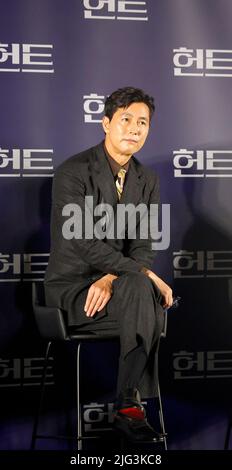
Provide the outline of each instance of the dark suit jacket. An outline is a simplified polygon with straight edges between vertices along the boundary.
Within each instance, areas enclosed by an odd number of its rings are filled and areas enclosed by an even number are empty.
[[[63,207],[69,203],[78,204],[84,212],[85,196],[93,196],[93,207],[103,202],[110,204],[116,210],[118,201],[114,178],[104,151],[103,143],[98,145],[68,159],[56,170],[53,185],[53,197],[51,227],[51,253],[45,279],[45,287],[48,303],[64,307],[64,299],[70,292],[76,296],[93,282],[107,273],[119,275],[133,271],[140,271],[142,267],[151,268],[155,252],[151,250],[151,239],[141,239],[139,235],[140,221],[136,228],[136,239],[101,239],[95,238],[86,240],[84,233],[81,239],[66,240],[62,234],[62,227],[67,217],[62,216]],[[132,156],[123,192],[120,202],[126,204],[133,203],[136,207],[140,202],[147,205],[159,203],[159,192],[158,177],[140,163],[136,158]],[[69,312],[69,319],[72,324],[72,312]],[[100,217],[94,217],[95,223]],[[98,314],[104,315],[104,310]]]

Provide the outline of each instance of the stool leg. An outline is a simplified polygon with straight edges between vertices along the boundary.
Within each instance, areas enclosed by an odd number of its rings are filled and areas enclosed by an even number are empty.
[[[79,343],[77,349],[77,362],[76,360],[77,366],[77,445],[78,451],[82,450],[82,426],[81,413],[80,394],[80,357],[81,343]]]
[[[167,449],[167,442],[165,429],[163,413],[162,403],[160,389],[159,382],[158,384],[158,391],[159,409],[159,416],[160,424],[163,436],[164,441],[164,445],[166,451]]]
[[[232,420],[230,421],[229,421],[226,433],[224,448],[224,450],[228,450],[229,448],[229,443],[231,430],[232,424]]]
[[[47,345],[44,361],[43,371],[42,380],[41,378],[40,396],[39,405],[34,419],[32,435],[31,444],[30,449],[33,450],[35,449],[35,444],[37,435],[37,431],[39,422],[40,415],[42,408],[43,400],[45,391],[46,381],[47,371],[49,359],[49,354],[52,343],[50,340]]]

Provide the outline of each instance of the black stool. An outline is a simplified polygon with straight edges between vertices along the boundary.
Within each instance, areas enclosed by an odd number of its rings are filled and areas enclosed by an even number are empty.
[[[114,331],[110,331],[106,333],[88,332],[80,332],[70,333],[66,320],[66,312],[57,307],[47,307],[45,304],[43,284],[39,284],[33,283],[32,288],[32,295],[33,309],[38,329],[42,337],[48,341],[45,354],[38,410],[34,419],[31,443],[31,450],[35,449],[36,439],[71,439],[77,441],[77,449],[82,451],[82,441],[85,439],[96,439],[100,436],[83,436],[82,431],[81,406],[80,399],[80,356],[82,344],[87,342],[106,341],[119,339],[119,335]],[[38,434],[39,421],[42,408],[46,385],[47,370],[49,362],[49,356],[52,345],[57,341],[74,341],[77,343],[76,360],[77,381],[76,385],[77,397],[77,435],[74,437],[66,436],[48,435]],[[160,441],[164,446],[167,451],[167,444],[162,405],[159,383],[157,388],[158,394],[157,398],[159,413],[160,429],[162,437]],[[166,337],[167,321],[167,312],[165,312],[165,318],[164,327],[160,337]],[[156,357],[156,363],[158,368],[158,351]]]
[[[228,422],[226,433],[224,446],[224,450],[228,450],[229,448],[230,437],[232,428],[232,407],[229,411]],[[228,279],[228,292],[230,304],[232,305],[232,278]]]

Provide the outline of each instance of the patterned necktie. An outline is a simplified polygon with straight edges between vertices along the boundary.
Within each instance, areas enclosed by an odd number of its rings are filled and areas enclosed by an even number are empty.
[[[118,200],[120,200],[123,190],[124,183],[125,179],[126,171],[125,169],[121,168],[118,173],[117,175],[116,186],[118,196]]]

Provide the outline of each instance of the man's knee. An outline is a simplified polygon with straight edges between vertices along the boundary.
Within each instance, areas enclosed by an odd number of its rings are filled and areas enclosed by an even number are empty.
[[[123,275],[118,278],[120,284],[125,285],[127,290],[132,292],[139,293],[146,291],[148,292],[149,290],[152,291],[152,282],[144,273],[140,272],[130,272]]]

